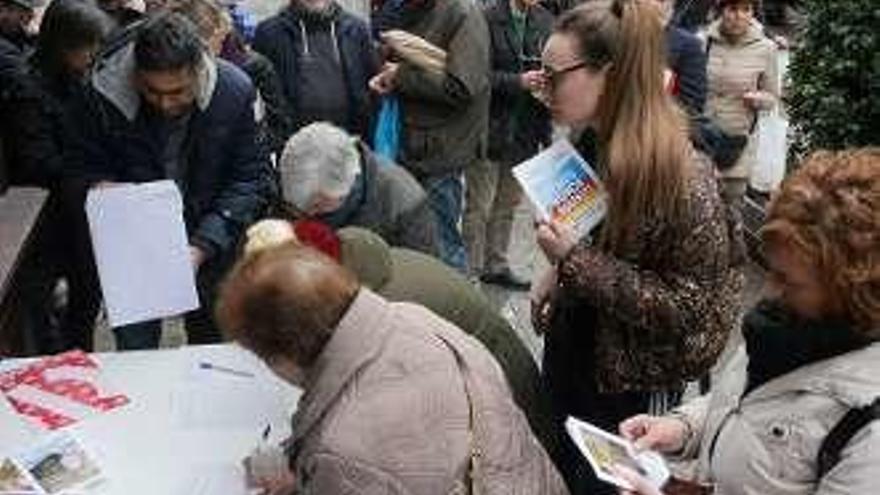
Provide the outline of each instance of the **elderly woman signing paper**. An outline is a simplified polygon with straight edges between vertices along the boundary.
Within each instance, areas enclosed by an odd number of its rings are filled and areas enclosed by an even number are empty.
[[[501,370],[486,349],[462,331],[418,305],[391,303],[358,284],[353,275],[330,258],[310,248],[288,243],[249,254],[232,272],[219,296],[218,319],[227,334],[263,359],[279,377],[306,390],[293,419],[293,434],[289,443],[290,470],[277,478],[259,480],[274,494],[312,493],[465,494],[565,494],[567,490],[547,455],[533,435],[524,416],[515,405]]]

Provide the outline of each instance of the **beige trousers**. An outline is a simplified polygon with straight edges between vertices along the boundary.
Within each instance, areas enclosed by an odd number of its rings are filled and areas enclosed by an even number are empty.
[[[470,275],[478,276],[484,273],[496,273],[510,268],[508,254],[515,211],[523,196],[522,190],[511,172],[511,166],[490,160],[483,160],[465,171],[466,196],[463,223],[463,233],[468,253]]]

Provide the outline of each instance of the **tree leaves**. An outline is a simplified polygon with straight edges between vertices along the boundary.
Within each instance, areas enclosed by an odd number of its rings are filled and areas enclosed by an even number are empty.
[[[806,0],[804,4],[807,17],[800,45],[793,54],[790,67],[791,89],[786,102],[796,133],[793,149],[803,154],[815,149],[836,149],[880,144],[880,13],[875,0]]]

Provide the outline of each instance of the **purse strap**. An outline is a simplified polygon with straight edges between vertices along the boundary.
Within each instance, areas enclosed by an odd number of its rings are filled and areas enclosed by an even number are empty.
[[[477,412],[470,379],[467,371],[467,367],[461,354],[443,335],[435,334],[442,341],[454,356],[461,376],[468,407],[469,458],[468,462],[469,464],[465,478],[466,492],[470,495],[481,495],[482,490],[478,489],[477,479],[479,475],[479,467],[482,454],[477,439]]]

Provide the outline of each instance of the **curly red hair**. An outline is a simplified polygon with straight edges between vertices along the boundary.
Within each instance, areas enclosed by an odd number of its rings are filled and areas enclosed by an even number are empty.
[[[784,184],[771,203],[762,236],[766,245],[783,243],[796,249],[815,265],[834,307],[858,329],[875,337],[880,336],[880,148],[874,147],[836,152],[820,151],[809,157],[802,165]]]

